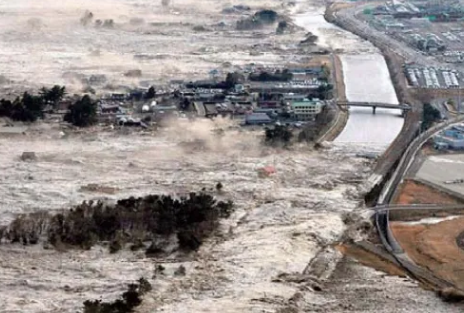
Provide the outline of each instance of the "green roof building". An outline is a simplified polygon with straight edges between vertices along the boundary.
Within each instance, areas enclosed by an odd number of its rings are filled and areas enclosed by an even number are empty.
[[[304,100],[291,101],[291,108],[293,111],[296,119],[300,121],[309,121],[314,119],[316,115],[320,113],[323,106],[323,102],[318,99],[311,99],[313,100],[306,99],[302,99]]]

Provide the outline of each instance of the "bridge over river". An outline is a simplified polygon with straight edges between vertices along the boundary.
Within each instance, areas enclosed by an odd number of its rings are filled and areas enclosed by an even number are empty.
[[[412,108],[409,105],[405,104],[394,104],[375,102],[367,102],[345,101],[338,101],[337,104],[341,107],[371,107],[373,110],[373,114],[377,113],[376,112],[376,108],[393,109],[399,109],[403,110],[403,114]]]

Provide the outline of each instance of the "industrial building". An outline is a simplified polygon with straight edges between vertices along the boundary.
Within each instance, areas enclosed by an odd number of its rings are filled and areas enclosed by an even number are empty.
[[[273,122],[273,121],[269,116],[268,114],[264,113],[250,113],[245,116],[245,125],[260,125],[269,124]]]
[[[464,149],[464,126],[462,123],[461,125],[455,126],[445,130],[440,133],[433,138],[434,143],[434,147],[438,150],[442,150],[451,149],[457,150]]]

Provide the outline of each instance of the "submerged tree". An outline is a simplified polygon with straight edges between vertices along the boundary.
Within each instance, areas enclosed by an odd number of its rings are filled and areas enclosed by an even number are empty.
[[[156,91],[154,87],[155,86],[151,86],[148,90],[145,96],[147,100],[148,99],[153,99],[156,95]]]
[[[64,117],[64,121],[68,122],[74,125],[74,126],[83,127],[91,126],[97,122],[97,105],[87,94],[81,99],[75,103],[70,106],[69,111]]]
[[[45,102],[46,103],[51,104],[54,106],[63,98],[66,93],[66,87],[64,86],[55,85],[50,89],[43,87],[40,92],[41,97],[42,97]]]
[[[273,145],[283,144],[285,146],[289,144],[293,136],[293,134],[290,129],[286,126],[281,125],[277,125],[273,128],[267,128],[265,131],[265,140],[266,144]]]

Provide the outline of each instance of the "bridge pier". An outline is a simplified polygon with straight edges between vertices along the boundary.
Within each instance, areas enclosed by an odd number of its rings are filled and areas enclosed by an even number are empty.
[[[374,106],[372,107],[373,111],[374,116],[376,113],[376,106]]]

